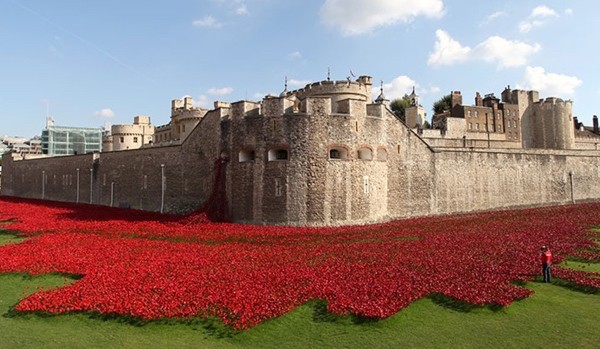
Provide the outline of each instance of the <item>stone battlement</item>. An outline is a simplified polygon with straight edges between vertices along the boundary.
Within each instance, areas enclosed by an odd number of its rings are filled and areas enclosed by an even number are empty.
[[[327,80],[313,83],[307,85],[303,88],[293,91],[288,92],[286,96],[294,95],[301,100],[310,97],[331,97],[333,102],[352,97],[366,101],[370,101],[372,93],[372,78],[369,76],[360,76],[356,81],[346,80]]]

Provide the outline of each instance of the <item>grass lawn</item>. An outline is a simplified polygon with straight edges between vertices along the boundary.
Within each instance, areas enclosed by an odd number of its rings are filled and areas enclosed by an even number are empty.
[[[99,319],[84,313],[55,316],[25,315],[9,316],[10,308],[26,295],[41,287],[48,289],[73,281],[61,275],[45,275],[32,277],[21,274],[0,274],[0,348],[70,348],[74,347],[97,348],[228,348],[245,347],[268,348],[398,348],[402,347],[447,348],[598,348],[600,344],[600,294],[587,294],[555,285],[533,282],[526,285],[536,294],[507,308],[495,311],[485,308],[466,311],[442,305],[429,298],[419,300],[390,318],[371,322],[361,322],[349,317],[337,317],[324,313],[322,303],[310,302],[279,318],[273,319],[244,332],[232,332],[217,323],[205,321],[170,322],[152,322],[141,326],[133,325],[121,319]],[[568,261],[568,265],[588,271],[598,271],[600,264]],[[0,235],[0,244],[19,241],[9,235]]]

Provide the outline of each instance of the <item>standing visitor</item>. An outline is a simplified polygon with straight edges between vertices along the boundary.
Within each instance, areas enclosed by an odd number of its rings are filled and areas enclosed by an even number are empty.
[[[551,272],[552,254],[550,250],[546,246],[542,246],[541,249],[541,258],[542,268],[543,280],[546,284],[547,283],[551,282]]]

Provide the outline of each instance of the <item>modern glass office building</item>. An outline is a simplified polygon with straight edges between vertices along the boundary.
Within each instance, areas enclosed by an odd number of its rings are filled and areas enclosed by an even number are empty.
[[[48,126],[42,133],[42,153],[52,156],[71,155],[91,153],[96,152],[100,152],[102,148],[102,128],[86,128],[55,126]]]

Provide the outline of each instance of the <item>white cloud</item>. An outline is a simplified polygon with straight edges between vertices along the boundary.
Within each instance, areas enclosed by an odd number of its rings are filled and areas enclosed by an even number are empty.
[[[544,68],[540,67],[535,67],[527,66],[525,72],[522,84],[517,87],[519,88],[537,90],[543,95],[548,96],[561,97],[565,95],[572,95],[575,93],[575,89],[582,84],[582,80],[574,76],[571,76],[546,72]]]
[[[104,108],[100,110],[95,112],[95,115],[104,118],[111,118],[115,116],[115,113],[109,108]]]
[[[506,16],[507,15],[506,12],[502,11],[497,11],[487,16],[486,20],[486,24],[488,22],[490,22],[500,17]]]
[[[498,62],[499,68],[515,67],[525,65],[527,62],[527,58],[534,53],[538,52],[542,47],[538,44],[531,45],[521,42],[508,40],[497,36],[493,36],[480,43],[473,51],[473,58],[477,59],[481,59],[487,62]]]
[[[416,81],[407,76],[402,75],[395,78],[389,83],[383,83],[384,94],[387,99],[392,100],[403,97],[406,94],[410,94],[413,87],[417,86]],[[378,96],[380,92],[380,88],[373,88],[373,100]]]
[[[568,9],[565,9],[564,13],[567,15],[573,15],[573,10],[570,8],[566,8]]]
[[[209,15],[210,16],[206,16],[201,19],[193,21],[193,25],[196,26],[202,27],[219,28],[223,26],[223,24],[213,17]]]
[[[555,17],[559,17],[558,13],[555,10],[544,5],[542,5],[534,8],[528,17],[523,21],[519,25],[519,30],[524,33],[526,33],[530,31],[534,28],[543,26],[548,18]]]
[[[448,33],[440,29],[439,28],[436,32],[437,39],[434,46],[434,52],[430,53],[428,60],[428,65],[438,66],[441,65],[449,65],[457,63],[461,63],[470,58],[471,48],[463,46],[457,41],[450,37]]]
[[[249,12],[246,5],[242,3],[237,8],[236,6],[235,13],[238,15],[248,15],[249,13]]]
[[[557,17],[558,15],[556,11],[544,5],[540,5],[542,6],[538,6],[531,11],[530,17]]]
[[[434,51],[429,54],[428,65],[436,66],[449,65],[475,60],[480,60],[491,63],[497,63],[499,68],[515,67],[525,65],[529,57],[540,50],[541,46],[537,43],[532,45],[518,41],[508,40],[497,36],[493,36],[480,43],[473,49],[460,43],[452,38],[448,33],[442,30],[437,30],[436,33],[437,40],[434,46]]]
[[[365,34],[371,32],[378,27],[391,25],[399,23],[408,23],[418,16],[422,16],[434,18],[441,18],[444,14],[444,6],[442,0],[422,0],[418,1],[404,0],[372,0],[368,1],[360,0],[325,0],[320,10],[320,17],[322,22],[331,27],[338,29],[346,36]]]
[[[217,88],[214,87],[209,89],[208,90],[207,92],[209,95],[222,96],[229,94],[233,92],[233,88],[231,87],[227,87]]]
[[[194,105],[202,108],[207,109],[210,107],[210,104],[206,95],[201,95],[197,97],[199,98],[194,99]]]
[[[297,51],[293,51],[295,52],[292,52],[288,54],[288,58],[293,59],[298,59],[302,58],[302,56],[301,52]]]

